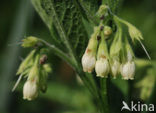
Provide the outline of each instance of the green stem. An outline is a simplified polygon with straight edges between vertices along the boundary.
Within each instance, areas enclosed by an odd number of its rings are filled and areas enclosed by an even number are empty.
[[[102,102],[101,100],[102,104],[103,113],[109,113],[109,109],[108,100],[108,95],[107,91],[108,93],[107,88],[107,79],[105,78],[101,78],[100,80],[101,92],[100,90],[101,94]]]
[[[52,49],[53,53],[57,55],[59,57],[65,61],[67,62],[65,63],[68,63],[71,67],[75,67],[75,65],[72,59],[68,58],[70,57],[62,51],[56,47],[54,46],[56,45],[53,45],[45,41],[46,40],[38,39],[47,46]]]
[[[93,82],[90,77],[90,80],[88,76],[92,76],[92,74],[88,75],[89,74],[82,72],[84,71],[79,70],[81,71],[77,71],[77,72],[82,80],[84,84],[89,90],[93,96],[94,96],[97,100],[98,96],[96,88],[96,85],[94,84],[94,80]]]
[[[101,96],[100,96],[100,89],[99,90],[98,83],[97,83],[98,81],[96,81],[96,77],[93,77],[93,74],[88,74],[88,73],[86,73],[86,77],[87,75],[90,76],[92,78],[88,79],[89,77],[86,78],[86,80],[87,82],[91,82],[89,83],[91,85],[89,86],[90,88],[95,88],[93,89],[94,92],[93,93],[91,92],[95,98],[96,100],[97,106],[98,107],[98,110],[100,113],[106,113],[103,111],[104,108],[103,108],[103,104],[102,105]],[[91,84],[90,83],[91,83]]]

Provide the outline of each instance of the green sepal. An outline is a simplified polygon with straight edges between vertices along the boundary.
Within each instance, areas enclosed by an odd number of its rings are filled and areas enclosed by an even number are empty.
[[[29,72],[28,79],[28,80],[32,80],[37,79],[37,82],[39,82],[39,73],[40,75],[39,70],[40,70],[39,63],[40,55],[37,53],[36,53],[34,62],[32,63],[34,63]]]
[[[87,47],[88,50],[92,52],[88,52],[94,55],[96,55],[96,54],[98,43],[97,37],[100,31],[100,28],[98,27],[94,27],[94,33],[92,34]]]
[[[126,36],[125,38],[125,47],[126,51],[127,61],[128,59],[131,60],[127,57],[129,57],[129,53],[130,54],[132,58],[131,61],[135,56],[133,51],[131,45],[130,45],[128,40]]]
[[[50,73],[52,72],[52,68],[51,68],[50,64],[44,64],[43,66],[43,70],[45,70],[45,72]]]
[[[105,39],[104,33],[103,32],[99,33],[101,34],[101,41],[99,45],[97,57],[98,60],[100,57],[107,57],[105,58],[109,59],[109,57],[107,45]]]
[[[43,64],[42,66],[41,64],[40,71],[40,76],[39,85],[40,89],[44,94],[46,92],[47,88],[47,80],[48,74],[52,72],[52,68],[51,68],[50,64]]]
[[[32,50],[24,60],[25,61],[21,61],[23,62],[21,63],[17,72],[16,75],[18,75],[24,72],[26,68],[32,65],[33,63],[33,58],[36,51],[37,50]]]
[[[122,49],[122,36],[120,31],[117,31],[116,33],[113,41],[110,48],[110,57],[118,56],[118,58]]]
[[[21,46],[25,48],[32,47],[33,47],[39,42],[38,38],[37,38],[33,36],[30,36],[26,38],[21,41],[23,42]]]

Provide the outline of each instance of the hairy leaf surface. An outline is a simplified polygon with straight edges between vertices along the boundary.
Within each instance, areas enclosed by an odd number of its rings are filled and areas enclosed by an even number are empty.
[[[81,56],[85,47],[88,40],[86,31],[85,31],[82,20],[82,15],[80,10],[79,10],[77,2],[74,0],[36,0],[32,0],[33,5],[34,3],[35,8],[39,14],[42,18],[45,23],[48,27],[52,34],[52,37],[57,39],[56,40],[59,42],[66,43],[67,40],[74,51],[76,54]]]

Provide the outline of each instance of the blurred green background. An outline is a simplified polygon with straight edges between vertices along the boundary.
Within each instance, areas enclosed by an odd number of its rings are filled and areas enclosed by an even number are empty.
[[[22,49],[19,44],[20,40],[30,35],[39,37],[50,42],[51,38],[50,34],[48,30],[37,13],[35,11],[32,5],[29,0],[1,0],[0,9],[0,113],[64,113],[75,113],[73,111],[77,111],[76,113],[96,113],[96,103],[88,91],[76,77],[74,71],[66,63],[62,61],[51,53],[49,56],[48,61],[52,63],[53,73],[49,75],[48,86],[48,91],[44,94],[40,94],[36,100],[30,102],[22,99],[22,90],[23,84],[25,80],[22,80],[16,91],[12,93],[11,90],[14,84],[18,77],[14,75],[20,63],[22,58],[24,58],[29,51],[29,49]],[[141,79],[137,79],[136,84],[136,88],[129,86],[131,83],[119,80],[113,80],[111,84],[116,84],[109,87],[115,87],[115,91],[112,94],[117,90],[119,90],[124,94],[125,98],[130,98],[142,100],[144,102],[147,98],[151,103],[149,96],[156,93],[152,93],[155,88],[155,81],[155,73],[156,44],[156,0],[124,0],[119,15],[123,18],[127,20],[135,25],[142,31],[144,38],[143,42],[149,53],[152,58],[153,66],[148,66],[146,61],[139,61],[139,64],[143,66],[138,69],[136,76],[140,77]],[[136,42],[135,49],[136,57],[141,58],[147,59],[145,54],[140,45]],[[142,84],[149,84],[151,81],[150,88],[142,88],[142,90],[139,86],[145,87],[141,85],[143,80],[146,81]],[[134,88],[127,93],[127,87]],[[142,80],[143,74],[149,76]],[[156,102],[152,97],[152,102],[156,104]],[[124,83],[125,87],[121,87]],[[135,93],[131,92],[135,91]],[[137,87],[139,90],[138,92]]]

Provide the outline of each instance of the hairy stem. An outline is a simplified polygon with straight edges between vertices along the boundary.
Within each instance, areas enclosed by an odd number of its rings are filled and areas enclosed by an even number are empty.
[[[67,63],[72,67],[74,67],[75,66],[74,62],[70,59],[68,55],[63,52],[63,51],[56,47],[54,46],[56,45],[53,45],[45,41],[46,40],[38,39],[47,46],[52,49],[53,53],[57,55],[59,57],[65,61],[67,62],[65,63]]]
[[[81,66],[77,67],[75,67],[75,65],[73,61],[71,60],[69,56],[62,51],[56,47],[54,46],[56,45],[53,45],[45,41],[46,40],[39,39],[40,41],[50,48],[51,48],[54,53],[55,54],[59,57],[65,61],[77,72],[84,83],[90,91],[96,98],[97,95],[95,90],[96,89],[94,84],[93,86],[93,82],[92,84],[91,82],[88,78],[86,74],[82,71]],[[88,75],[91,76],[93,75]]]
[[[103,107],[103,113],[109,113],[109,107],[108,103],[108,99],[107,95],[108,97],[107,84],[107,79],[105,78],[101,78],[100,81],[101,89],[100,93],[101,92],[102,103]]]

